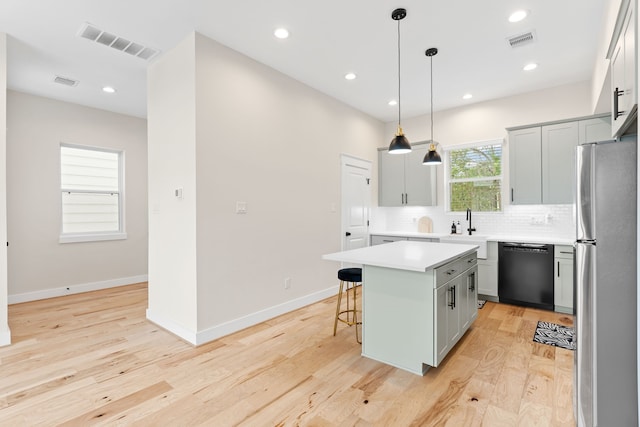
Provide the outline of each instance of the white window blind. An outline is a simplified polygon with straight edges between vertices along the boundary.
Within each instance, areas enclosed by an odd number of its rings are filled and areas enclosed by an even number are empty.
[[[122,233],[122,153],[94,148],[61,145],[61,182],[62,204],[62,236],[77,235],[108,234]]]

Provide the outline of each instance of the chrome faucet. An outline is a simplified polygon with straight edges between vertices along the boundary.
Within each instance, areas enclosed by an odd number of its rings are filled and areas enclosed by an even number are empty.
[[[469,226],[467,230],[469,235],[471,236],[473,231],[477,231],[476,230],[475,228],[472,228],[472,212],[470,208],[468,208],[466,214],[466,219],[469,223]]]

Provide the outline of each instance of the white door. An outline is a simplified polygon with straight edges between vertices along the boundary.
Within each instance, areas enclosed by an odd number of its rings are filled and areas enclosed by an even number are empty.
[[[342,154],[341,162],[342,162],[341,172],[342,180],[341,198],[342,214],[342,250],[349,250],[368,246],[368,237],[369,215],[371,199],[371,162]]]

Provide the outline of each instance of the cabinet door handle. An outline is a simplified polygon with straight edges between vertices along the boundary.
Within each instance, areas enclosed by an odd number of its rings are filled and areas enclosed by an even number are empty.
[[[453,311],[455,305],[454,300],[454,286],[453,286],[449,288],[449,299],[450,301],[448,305]]]
[[[408,204],[408,193],[405,193],[405,204]]]
[[[451,287],[451,294],[453,297],[453,307],[451,307],[452,311],[455,307],[456,305],[456,285],[453,285],[452,289]]]
[[[557,265],[557,276],[559,279],[560,275],[560,263],[558,260]]]
[[[469,277],[469,291],[474,292],[475,290],[475,273],[472,273]]]
[[[514,190],[515,189],[511,188],[511,202],[515,201],[514,200]]]
[[[617,118],[625,113],[624,111],[620,111],[618,110],[619,106],[619,102],[618,98],[624,94],[624,91],[618,89],[620,88],[616,87],[613,93],[613,116],[615,121]]]

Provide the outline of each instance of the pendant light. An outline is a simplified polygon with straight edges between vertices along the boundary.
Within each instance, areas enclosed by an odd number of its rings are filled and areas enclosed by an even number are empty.
[[[389,147],[388,152],[392,154],[402,154],[410,152],[412,150],[409,142],[403,133],[401,125],[401,89],[400,80],[401,82],[400,73],[400,21],[406,17],[406,9],[402,8],[398,8],[393,11],[391,15],[392,19],[398,22],[398,35],[397,39],[398,41],[398,125],[396,135],[392,140]]]
[[[431,107],[430,115],[431,119],[431,137],[430,141],[429,150],[425,156],[423,160],[423,165],[438,165],[442,163],[441,155],[437,151],[437,147],[438,143],[434,141],[433,136],[433,58],[438,52],[438,48],[430,48],[426,50],[425,55],[429,57],[431,61],[430,89]]]

